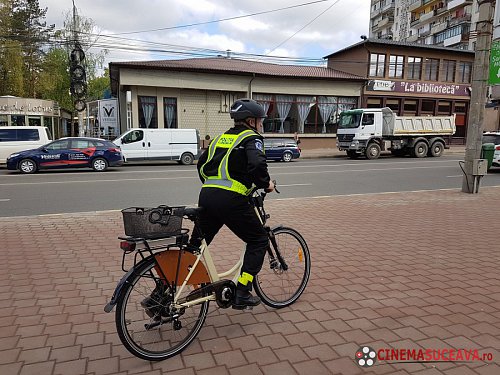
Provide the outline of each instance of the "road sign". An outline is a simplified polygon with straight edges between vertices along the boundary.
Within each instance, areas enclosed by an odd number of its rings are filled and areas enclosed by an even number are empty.
[[[491,46],[490,59],[489,74],[489,78],[488,83],[492,85],[500,84],[500,41],[494,41]]]

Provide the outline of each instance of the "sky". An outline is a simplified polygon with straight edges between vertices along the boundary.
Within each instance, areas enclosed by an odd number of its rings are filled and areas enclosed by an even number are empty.
[[[360,41],[360,35],[368,35],[370,7],[370,0],[255,0],[251,1],[221,0],[164,0],[130,1],[74,0],[79,15],[91,19],[95,25],[94,33],[100,35],[94,39],[93,52],[107,48],[106,62],[155,60],[226,55],[229,49],[233,57],[257,59],[243,54],[277,56],[283,58],[270,61],[260,57],[261,61],[293,64],[322,65],[322,57]],[[55,24],[56,29],[63,28],[65,19],[72,10],[72,1],[39,0],[40,8],[48,8],[46,16],[47,24]],[[186,27],[183,26],[235,17],[240,18]],[[281,8],[288,9],[247,17],[242,17],[250,14],[272,11]],[[293,7],[302,4],[308,5]]]

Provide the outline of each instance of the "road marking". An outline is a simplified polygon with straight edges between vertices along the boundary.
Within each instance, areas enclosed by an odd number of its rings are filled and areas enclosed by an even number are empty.
[[[445,176],[448,178],[452,178],[463,177],[463,175],[455,175],[451,176]]]
[[[0,199],[0,202],[10,201],[10,199]]]
[[[372,164],[379,165],[397,165],[405,164],[428,163],[434,163],[432,164],[441,163],[454,163],[463,159],[449,159],[447,160],[427,160],[413,161],[391,162],[377,162]],[[361,163],[349,162],[351,163],[331,164],[319,164],[309,163],[306,165],[299,165],[293,164],[293,168],[299,168],[322,167],[326,167],[349,166],[360,166]],[[277,166],[272,166],[268,164],[269,169],[277,169],[291,167],[289,164],[285,165]],[[363,165],[368,165],[368,163],[364,163]]]
[[[279,188],[283,187],[287,187],[302,186],[310,186],[313,184],[311,183],[303,183],[301,184],[279,184]]]

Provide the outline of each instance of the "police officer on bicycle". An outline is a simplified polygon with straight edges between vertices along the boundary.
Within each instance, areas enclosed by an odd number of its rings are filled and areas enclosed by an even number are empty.
[[[233,308],[243,309],[249,306],[255,306],[260,303],[260,299],[250,293],[254,276],[261,270],[265,254],[269,246],[268,235],[249,200],[249,196],[254,186],[265,189],[268,193],[274,191],[274,184],[269,176],[263,144],[263,138],[259,132],[262,131],[263,119],[267,116],[263,108],[256,101],[249,99],[239,99],[231,106],[230,115],[234,122],[234,126],[224,133],[214,139],[207,150],[202,154],[197,164],[199,176],[203,184],[199,197],[198,205],[204,208],[200,217],[199,225],[206,239],[209,244],[224,224],[247,245],[240,276],[238,280]],[[194,228],[195,238],[198,229]]]

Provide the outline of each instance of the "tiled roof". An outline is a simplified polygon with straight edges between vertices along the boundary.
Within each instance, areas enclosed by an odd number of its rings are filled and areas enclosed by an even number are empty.
[[[162,60],[150,61],[128,62],[113,62],[109,66],[149,69],[160,69],[182,71],[217,73],[240,74],[254,74],[260,76],[287,77],[303,78],[332,79],[365,80],[365,78],[352,74],[324,67],[293,65],[286,65],[258,62],[233,58],[217,57],[219,58],[197,58],[177,60]]]
[[[342,52],[355,48],[361,45],[368,44],[373,44],[391,46],[393,46],[429,49],[446,51],[449,52],[460,52],[466,54],[475,54],[475,52],[473,51],[455,48],[432,45],[427,44],[423,44],[412,42],[408,42],[396,41],[388,39],[374,39],[370,38],[359,42],[335,52],[324,57],[327,58],[335,55]]]

